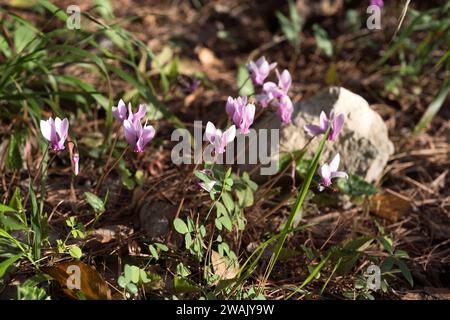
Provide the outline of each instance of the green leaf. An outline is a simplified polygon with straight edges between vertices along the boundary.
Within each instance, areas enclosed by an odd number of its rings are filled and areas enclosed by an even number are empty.
[[[0,279],[2,279],[6,272],[9,267],[18,260],[22,257],[23,253],[20,253],[20,254],[13,256],[1,262],[0,263]]]
[[[247,69],[244,65],[240,65],[238,69],[237,76],[237,87],[240,88],[239,93],[240,96],[248,96],[254,93],[255,89],[251,80],[250,81],[250,76]]]
[[[216,202],[215,204],[216,210],[216,216],[219,217],[220,217],[227,214],[227,210],[225,206],[220,202]]]
[[[152,280],[148,278],[147,274],[144,269],[139,269],[139,277],[141,282],[145,284],[151,282]]]
[[[192,245],[193,244],[192,237],[190,233],[186,233],[185,236],[185,245],[186,249],[189,249]]]
[[[331,57],[333,54],[333,49],[331,41],[329,39],[327,32],[317,24],[313,24],[313,29],[315,38],[318,48],[324,52],[326,56]]]
[[[133,283],[137,284],[139,283],[140,275],[140,270],[137,266],[131,265],[129,270],[130,274],[130,279]]]
[[[9,212],[17,212],[17,210],[9,206],[2,204],[0,204],[0,213]]]
[[[390,256],[383,261],[383,262],[380,268],[382,274],[387,272],[391,271],[394,264],[396,260],[394,257]]]
[[[76,245],[72,245],[69,250],[69,254],[74,258],[79,260],[82,256],[82,250]]]
[[[290,20],[284,15],[278,11],[276,13],[277,18],[281,27],[281,29],[286,38],[294,48],[297,52],[300,48],[301,24],[301,18],[297,9],[295,1],[289,0],[289,6]]]
[[[104,203],[102,199],[101,199],[96,195],[90,192],[85,192],[84,194],[86,199],[90,206],[94,209],[95,213],[103,212],[105,210],[104,207]]]
[[[253,205],[254,199],[253,193],[251,188],[249,187],[244,188],[246,189],[237,189],[235,190],[237,198],[238,198],[238,204],[240,208],[245,208]]]
[[[16,30],[14,36],[14,44],[16,51],[16,53],[20,53],[23,50],[28,46],[30,46],[35,36],[35,34],[31,28],[27,25],[20,25]],[[36,41],[33,45],[33,46],[37,44],[37,42]],[[32,50],[31,46],[29,49]]]
[[[22,166],[22,162],[21,155],[19,149],[19,142],[15,135],[12,135],[8,146],[6,161],[6,167],[10,170],[17,170],[21,168]]]
[[[405,278],[409,283],[412,288],[414,284],[414,282],[411,273],[408,267],[405,262],[397,258],[396,263],[399,268],[401,272]]]
[[[0,226],[2,226],[11,231],[12,230],[26,230],[26,229],[22,222],[18,220],[14,217],[9,216],[2,213],[1,215],[0,213]]]
[[[220,231],[222,230],[222,224],[219,218],[216,218],[215,220],[215,224],[216,228]]]
[[[418,133],[424,129],[432,120],[442,106],[448,95],[450,91],[450,80],[449,78],[444,82],[439,92],[435,98],[428,107],[427,109],[414,129],[413,133],[414,135]]]
[[[222,217],[218,218],[218,219],[223,226],[229,231],[232,231],[232,223],[228,215],[223,215]]]
[[[175,218],[173,223],[176,231],[181,234],[187,234],[189,232],[188,229],[188,228],[185,222],[179,218]]]
[[[366,195],[367,196],[373,195],[379,192],[378,188],[376,188],[373,184],[366,182],[362,177],[353,174],[349,174],[348,179],[337,179],[337,186],[340,191],[344,193],[354,197]]]
[[[344,247],[344,250],[353,251],[357,251],[362,252],[366,250],[374,240],[373,237],[369,236],[361,236],[347,242]]]
[[[228,192],[223,192],[222,195],[222,200],[225,206],[228,211],[228,212],[232,212],[234,208],[234,202],[231,196]]]
[[[183,263],[179,263],[176,267],[176,273],[182,277],[184,278],[190,275],[191,273],[189,269],[185,266],[184,265]]]
[[[159,257],[158,253],[156,249],[153,245],[149,245],[149,250],[153,258],[155,258],[157,261],[159,258]]]
[[[120,276],[118,279],[118,283],[120,287],[125,288],[126,288],[127,284],[127,283],[124,276]]]
[[[113,9],[113,8],[110,1],[108,0],[97,0],[95,1],[96,5],[96,9],[105,20],[111,20],[114,18]]]
[[[40,259],[41,255],[42,228],[41,221],[41,213],[37,203],[37,200],[30,181],[29,186],[29,194],[31,201],[31,226],[34,233],[33,246],[33,253],[36,260]]]
[[[16,187],[13,195],[9,203],[9,207],[10,207],[16,210],[17,212],[22,211],[23,211],[23,207],[22,203],[21,192],[19,188],[17,187]]]
[[[167,246],[161,243],[155,243],[155,246],[162,251],[167,252],[169,250]]]
[[[201,292],[201,288],[200,288],[192,282],[186,279],[182,278],[178,276],[174,276],[174,287],[176,292],[178,293]]]
[[[137,294],[138,292],[138,287],[133,283],[127,283],[126,287],[128,291],[129,291],[133,294]]]

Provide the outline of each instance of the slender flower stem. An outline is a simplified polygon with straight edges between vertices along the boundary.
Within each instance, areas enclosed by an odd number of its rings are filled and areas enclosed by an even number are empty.
[[[309,188],[315,173],[316,173],[319,162],[320,157],[330,132],[330,128],[328,128],[321,141],[315,154],[308,171],[307,176],[299,190],[296,201],[285,225],[281,232],[281,236],[278,241],[273,253],[265,274],[262,284],[260,286],[260,290],[264,289],[266,283],[279,257],[280,253],[282,249],[288,233],[288,231],[291,227],[296,217],[300,210]],[[302,214],[301,212],[300,217],[301,219]]]
[[[46,157],[48,153],[49,146],[47,143],[47,146],[41,159],[36,176],[35,177],[33,180],[33,184],[31,185],[34,185],[36,183],[37,179],[40,175],[40,171],[41,172],[45,157]]]
[[[109,152],[107,160],[105,164],[105,168],[107,168],[110,162],[112,155],[112,154],[115,149],[116,144],[118,140],[119,136],[117,133],[116,136],[114,140],[113,139],[113,143]],[[104,173],[99,179],[97,183],[97,186],[99,185],[101,186],[103,182],[104,178]],[[97,191],[97,187],[96,188],[96,193]]]
[[[123,157],[128,150],[129,149],[129,145],[128,147],[126,147],[122,153],[108,170],[103,174],[99,180],[99,182],[96,187],[95,189],[95,193],[98,193],[103,183],[103,182],[108,176],[111,172],[117,165]]]

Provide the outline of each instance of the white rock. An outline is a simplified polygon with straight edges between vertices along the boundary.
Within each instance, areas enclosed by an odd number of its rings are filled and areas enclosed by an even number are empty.
[[[301,149],[309,141],[310,137],[304,130],[304,124],[319,124],[319,115],[322,110],[328,114],[333,107],[336,114],[343,113],[346,119],[343,129],[335,142],[328,141],[321,157],[321,163],[329,162],[338,151],[341,157],[340,169],[351,173],[355,173],[363,177],[368,181],[374,181],[379,178],[390,156],[394,151],[394,147],[388,136],[387,128],[380,115],[370,108],[368,102],[360,96],[342,87],[330,87],[320,92],[316,95],[297,104],[290,125],[283,125],[275,115],[268,113],[255,125],[255,129],[262,128],[280,128],[280,153],[289,152]],[[320,138],[315,138],[308,148],[309,156],[313,154],[320,142]]]

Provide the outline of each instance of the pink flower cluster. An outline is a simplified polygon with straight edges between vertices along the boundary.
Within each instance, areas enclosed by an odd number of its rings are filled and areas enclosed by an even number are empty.
[[[265,108],[270,104],[277,108],[277,113],[283,123],[288,124],[291,122],[292,114],[294,110],[292,101],[288,95],[288,92],[292,83],[292,79],[289,71],[285,69],[281,74],[277,69],[275,70],[278,80],[278,84],[270,81],[264,82],[269,75],[271,70],[275,69],[277,64],[275,63],[270,64],[266,61],[265,57],[261,57],[255,62],[252,61],[247,64],[247,68],[254,85],[263,87],[262,88],[261,92],[255,96],[256,100],[260,103],[263,108]]]
[[[123,126],[125,138],[130,146],[134,149],[134,152],[143,152],[145,145],[149,143],[153,138],[156,133],[152,125],[142,125],[141,120],[146,116],[146,105],[144,104],[139,105],[139,110],[135,113],[132,112],[132,108],[130,102],[128,105],[128,111],[123,100],[120,100],[117,107],[113,105],[112,110],[113,115]],[[69,123],[67,117],[62,120],[57,116],[54,121],[51,117],[47,121],[41,120],[40,125],[41,132],[44,137],[49,143],[50,148],[55,151],[60,151],[65,149],[65,143],[68,137]],[[79,171],[79,156],[78,152],[74,152],[71,159],[74,175],[78,175]]]
[[[118,121],[122,123],[124,131],[125,138],[129,144],[134,150],[134,152],[143,152],[145,145],[151,141],[155,135],[155,131],[153,126],[145,124],[146,125],[142,126],[141,120],[145,117],[147,108],[145,104],[140,104],[137,112],[133,114],[131,103],[128,104],[128,113],[124,101],[121,99],[119,102],[117,107],[115,106],[111,109],[114,116]]]

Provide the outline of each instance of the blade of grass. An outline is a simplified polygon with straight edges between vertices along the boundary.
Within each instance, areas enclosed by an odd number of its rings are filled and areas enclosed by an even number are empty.
[[[431,122],[442,106],[447,97],[449,93],[450,87],[450,77],[443,83],[439,92],[435,98],[428,107],[427,109],[414,129],[413,136],[417,135],[421,131]]]
[[[287,232],[291,227],[296,217],[300,210],[309,188],[315,173],[316,173],[321,155],[328,137],[330,131],[329,127],[327,131],[324,135],[319,145],[312,161],[306,177],[298,193],[296,201],[285,225],[285,226],[281,232],[281,236],[279,239],[266,271],[263,281],[259,289],[263,289],[277,261],[287,236]]]

